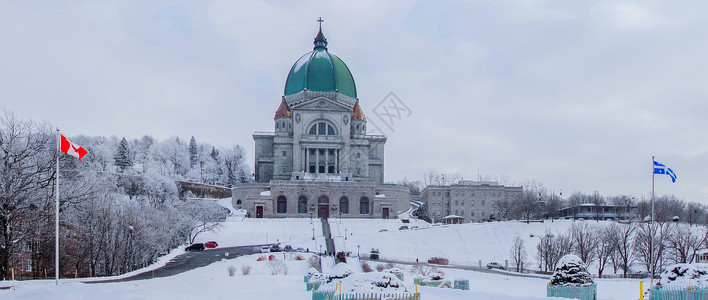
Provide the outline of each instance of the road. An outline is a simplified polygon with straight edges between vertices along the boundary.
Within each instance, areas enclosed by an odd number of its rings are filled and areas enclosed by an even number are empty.
[[[424,265],[440,268],[454,269],[474,271],[478,272],[487,273],[510,276],[517,277],[530,277],[535,278],[550,279],[549,275],[536,274],[522,273],[518,273],[509,271],[493,269],[489,269],[485,267],[474,266],[466,265],[445,265],[429,264],[424,262],[420,262]],[[389,259],[385,259],[373,260],[363,257],[359,259],[363,261],[376,261],[380,262],[389,263],[409,265],[415,265],[415,262],[393,260]]]
[[[260,247],[264,245],[272,245],[270,244],[264,244],[260,245],[253,245],[233,247],[228,247],[209,249],[197,252],[187,252],[178,256],[171,260],[164,266],[153,271],[148,271],[135,275],[121,279],[117,279],[93,281],[88,281],[84,283],[101,283],[140,280],[171,276],[208,265],[223,259],[231,259],[245,255],[260,253]]]

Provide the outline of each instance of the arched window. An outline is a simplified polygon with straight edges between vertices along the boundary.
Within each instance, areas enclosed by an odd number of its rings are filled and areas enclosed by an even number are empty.
[[[277,213],[287,213],[287,198],[284,196],[279,196],[277,199]]]
[[[329,200],[327,196],[323,195],[318,198],[318,203],[321,204],[329,204]]]
[[[243,204],[242,203],[242,200],[240,199],[238,199],[236,204],[239,205]]]
[[[369,199],[366,197],[362,197],[360,200],[360,214],[369,214]]]
[[[339,201],[340,212],[344,214],[348,214],[349,212],[349,201],[347,197],[346,196],[342,196]]]
[[[307,197],[303,196],[300,196],[298,200],[298,213],[307,213]]]
[[[335,130],[333,126],[325,122],[317,122],[310,127],[309,132],[310,135],[334,135],[336,134]]]

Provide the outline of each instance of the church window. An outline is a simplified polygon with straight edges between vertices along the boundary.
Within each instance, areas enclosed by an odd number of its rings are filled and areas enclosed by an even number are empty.
[[[308,132],[311,135],[336,135],[336,132],[333,126],[325,122],[318,122],[314,124],[310,128]]]
[[[474,191],[472,191],[470,192],[471,196],[475,197],[473,196],[475,195]]]
[[[332,165],[328,166],[328,170],[327,171],[332,174],[335,173],[334,166],[330,166]]]
[[[371,152],[369,155],[369,159],[373,159],[374,157],[374,156]]]
[[[455,215],[458,215],[459,213],[459,211],[457,210],[455,210]]]
[[[485,206],[485,200],[482,200],[481,202],[481,206]]]
[[[348,214],[349,212],[349,201],[347,197],[346,196],[342,196],[339,201],[340,212],[344,214]]]
[[[460,212],[460,216],[463,216],[464,218],[464,210],[461,210]]]
[[[282,151],[282,156],[287,156],[287,151]]]
[[[458,196],[458,191],[455,191],[455,196]]]
[[[362,197],[360,200],[360,214],[369,214],[369,199],[366,197]]]
[[[320,149],[319,151],[319,155],[322,156],[326,155],[325,154],[324,149]]]
[[[329,155],[333,156],[334,154],[334,149],[330,149],[329,151]]]
[[[307,213],[307,198],[304,196],[300,196],[298,200],[298,213]]]
[[[461,200],[461,206],[464,206],[464,200]]]
[[[459,201],[457,200],[455,200],[455,205],[458,206],[459,205]]]
[[[481,212],[481,215],[484,219],[485,215],[485,211],[483,209]]]
[[[358,168],[356,169],[357,175],[360,175],[360,169]]]
[[[287,173],[287,171],[286,167],[282,167],[282,172],[283,174]]]
[[[471,217],[474,217],[475,215],[475,211],[471,211],[470,214]]]
[[[471,207],[472,206],[474,206],[474,200],[470,200]]]
[[[310,149],[310,155],[315,155],[316,151],[315,153],[315,149]]]
[[[323,195],[321,195],[318,199],[318,204],[329,204],[329,200],[327,196]]]
[[[240,199],[238,199],[236,204],[239,205],[243,204],[242,203],[242,200]]]
[[[357,158],[360,158],[361,157],[361,153],[358,152],[357,154]]]
[[[287,211],[287,198],[284,196],[279,196],[277,199],[277,213],[286,213]]]

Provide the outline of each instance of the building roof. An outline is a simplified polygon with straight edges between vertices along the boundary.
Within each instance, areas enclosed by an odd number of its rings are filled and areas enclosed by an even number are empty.
[[[346,65],[340,58],[333,54],[328,52],[326,39],[320,27],[319,32],[315,38],[313,51],[307,53],[295,62],[290,71],[287,78],[284,90],[286,96],[298,93],[304,90],[318,91],[323,92],[338,92],[353,98],[357,98],[356,86],[352,75],[349,69]]]
[[[366,118],[359,104],[359,101],[357,100],[354,106],[353,111],[351,118],[353,120],[366,120]]]
[[[280,105],[275,113],[275,117],[291,117],[291,111],[288,105],[285,100],[285,97],[282,97],[282,100]]]

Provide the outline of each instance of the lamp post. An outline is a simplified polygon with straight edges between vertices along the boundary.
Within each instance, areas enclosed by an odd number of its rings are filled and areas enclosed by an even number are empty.
[[[348,237],[347,232],[347,228],[345,228],[345,240],[347,240],[347,235]]]
[[[360,245],[357,245],[357,258],[360,258]]]

